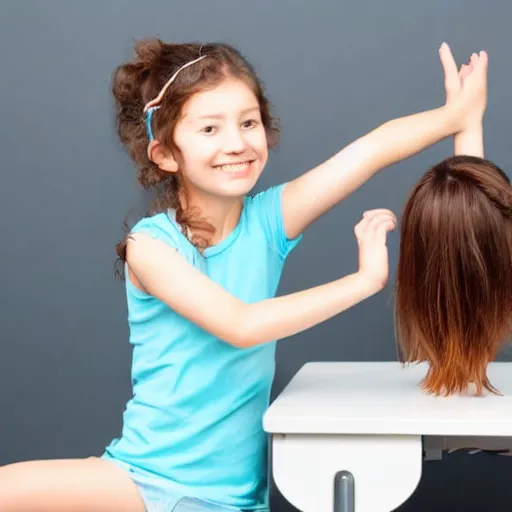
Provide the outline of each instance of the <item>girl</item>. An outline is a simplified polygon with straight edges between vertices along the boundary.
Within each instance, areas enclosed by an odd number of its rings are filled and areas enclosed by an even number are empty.
[[[144,187],[157,187],[160,191],[152,212],[138,222],[117,248],[125,269],[130,341],[133,345],[133,398],[127,403],[121,437],[111,442],[101,457],[80,460],[18,462],[0,469],[0,511],[85,512],[268,510],[267,439],[260,422],[268,403],[274,372],[275,340],[292,336],[332,317],[383,289],[388,277],[387,232],[396,226],[393,213],[382,208],[366,212],[354,230],[359,249],[358,270],[350,275],[307,290],[275,298],[283,265],[306,228],[378,171],[427,147],[448,136],[464,132],[475,117],[482,117],[487,101],[487,56],[482,52],[462,88],[442,107],[385,123],[304,175],[254,195],[249,195],[266,165],[269,148],[276,146],[279,132],[262,87],[252,68],[236,50],[225,44],[169,44],[151,40],[138,43],[134,60],[119,67],[114,74],[113,91],[116,102],[119,135],[137,166],[139,180]],[[440,48],[444,66],[452,58],[448,46]]]

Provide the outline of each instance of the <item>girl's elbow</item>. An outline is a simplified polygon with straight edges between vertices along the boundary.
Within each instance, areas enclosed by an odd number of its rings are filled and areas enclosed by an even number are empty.
[[[261,341],[258,336],[258,331],[250,320],[250,315],[246,314],[237,316],[237,321],[233,322],[227,341],[236,348],[250,348],[261,343]]]
[[[254,334],[244,329],[242,330],[237,330],[233,332],[227,341],[230,345],[241,349],[250,348],[260,343],[259,342],[254,335]]]
[[[254,307],[254,304],[250,304],[239,301],[236,306],[229,309],[229,314],[226,314],[221,325],[218,325],[218,330],[222,331],[221,336],[224,342],[241,349],[250,348],[265,342],[263,334],[262,324],[259,309]]]

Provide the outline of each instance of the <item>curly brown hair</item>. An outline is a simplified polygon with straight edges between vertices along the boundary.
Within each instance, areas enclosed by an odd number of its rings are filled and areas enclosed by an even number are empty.
[[[213,232],[213,228],[195,212],[184,208],[179,198],[181,194],[186,194],[181,182],[180,174],[164,172],[148,157],[147,150],[150,140],[146,129],[144,109],[145,104],[156,97],[169,78],[182,66],[200,56],[207,57],[181,71],[162,99],[158,112],[153,115],[151,128],[155,138],[166,148],[172,150],[174,129],[186,101],[193,95],[203,90],[213,88],[229,77],[245,81],[255,94],[259,103],[262,121],[266,132],[269,149],[275,148],[279,141],[279,121],[271,115],[269,102],[264,93],[264,86],[251,65],[236,48],[224,43],[188,43],[182,44],[166,43],[158,39],[145,39],[135,43],[135,58],[117,67],[113,74],[112,89],[116,110],[117,134],[137,167],[137,179],[145,189],[154,189],[158,192],[147,215],[151,215],[172,208],[176,210],[176,218],[186,236],[195,231],[190,240],[201,251],[210,245],[208,234]],[[121,263],[126,262],[126,236],[115,247]],[[199,236],[198,232],[207,234]]]

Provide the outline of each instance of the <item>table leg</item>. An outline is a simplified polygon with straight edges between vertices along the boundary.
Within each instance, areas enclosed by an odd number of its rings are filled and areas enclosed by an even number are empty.
[[[344,470],[336,473],[334,480],[334,512],[355,512],[354,476],[348,471]]]

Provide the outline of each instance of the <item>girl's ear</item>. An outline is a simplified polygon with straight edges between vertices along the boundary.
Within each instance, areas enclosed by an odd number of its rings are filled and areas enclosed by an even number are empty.
[[[173,173],[177,172],[179,168],[178,164],[173,155],[171,151],[163,147],[161,143],[155,139],[149,143],[149,145],[147,150],[148,158],[157,165],[160,169],[164,171]]]

